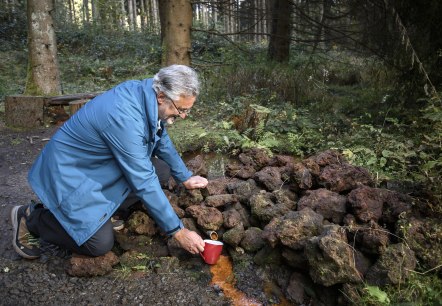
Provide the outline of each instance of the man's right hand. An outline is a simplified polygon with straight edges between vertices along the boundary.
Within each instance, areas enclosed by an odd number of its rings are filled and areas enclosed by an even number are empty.
[[[193,254],[196,254],[204,251],[204,246],[205,244],[203,240],[196,232],[183,228],[174,234],[173,237],[179,242],[181,247],[189,252]]]

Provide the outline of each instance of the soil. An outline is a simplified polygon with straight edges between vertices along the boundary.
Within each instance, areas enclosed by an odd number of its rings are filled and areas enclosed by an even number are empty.
[[[23,259],[15,253],[11,245],[12,233],[12,228],[10,220],[10,211],[13,206],[26,204],[37,199],[27,182],[27,174],[34,160],[52,134],[56,131],[57,127],[39,128],[25,131],[13,130],[5,127],[4,120],[0,120],[0,214],[1,218],[0,227],[1,236],[0,245],[0,304],[5,305],[160,305],[230,305],[231,303],[217,285],[210,285],[211,277],[209,266],[204,264],[199,257],[192,257],[180,262],[179,267],[171,272],[143,272],[125,271],[117,266],[109,275],[86,278],[70,277],[65,271],[65,259],[54,257],[43,257],[37,260],[27,260]],[[257,281],[250,279],[251,284]]]

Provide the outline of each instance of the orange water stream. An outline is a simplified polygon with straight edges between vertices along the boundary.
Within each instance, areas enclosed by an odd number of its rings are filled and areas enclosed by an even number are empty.
[[[262,306],[262,303],[248,297],[242,292],[235,288],[235,282],[236,282],[233,271],[233,267],[230,258],[226,256],[221,255],[217,263],[211,266],[210,269],[212,276],[212,280],[211,284],[218,285],[223,291],[226,297],[232,300],[233,306]],[[263,287],[264,293],[268,296],[276,296],[280,302],[277,304],[270,304],[276,306],[284,306],[293,305],[288,301],[287,301],[280,290],[281,289],[276,289],[274,284],[269,282],[264,282]]]
[[[240,291],[235,288],[235,281],[232,264],[229,258],[226,256],[221,255],[217,263],[211,266],[210,270],[212,274],[212,280],[211,284],[215,284],[219,286],[223,291],[226,297],[230,298],[235,306],[257,306],[262,304],[252,299],[247,297],[244,293]]]

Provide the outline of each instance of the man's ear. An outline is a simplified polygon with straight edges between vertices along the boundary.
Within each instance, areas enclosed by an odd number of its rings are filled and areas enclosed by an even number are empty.
[[[162,104],[164,102],[165,94],[163,92],[159,92],[157,95],[157,98],[158,104]]]

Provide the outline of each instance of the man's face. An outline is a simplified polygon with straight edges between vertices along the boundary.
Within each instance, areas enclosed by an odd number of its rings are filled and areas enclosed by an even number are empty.
[[[158,106],[158,115],[159,119],[165,121],[169,124],[173,124],[176,118],[180,117],[184,119],[188,114],[196,99],[196,97],[187,97],[181,96],[178,100],[174,101],[167,97],[164,93],[160,92],[157,96]]]

